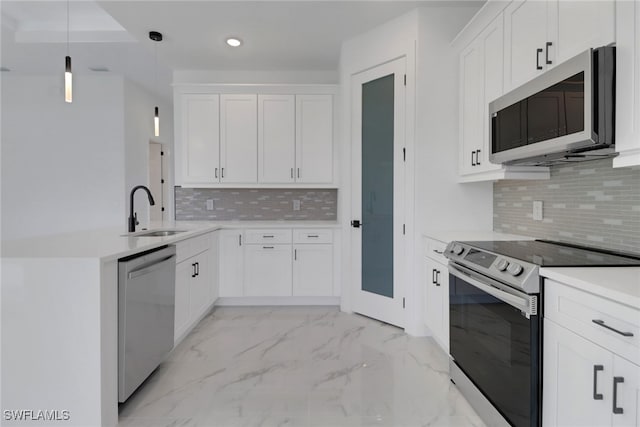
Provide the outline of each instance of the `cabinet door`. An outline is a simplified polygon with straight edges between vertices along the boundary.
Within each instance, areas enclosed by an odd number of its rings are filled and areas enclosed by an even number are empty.
[[[182,114],[181,121],[182,130],[181,134],[182,156],[182,177],[184,183],[209,183],[218,182],[219,172],[219,148],[220,144],[219,133],[219,96],[207,94],[184,94],[181,103]]]
[[[331,95],[296,95],[296,169],[295,174],[297,182],[306,183],[331,183],[333,179],[333,100]]]
[[[190,321],[189,304],[189,293],[194,270],[192,258],[176,264],[175,302],[174,333],[174,345],[177,343],[187,329]]]
[[[616,399],[615,406],[623,410],[621,413],[614,413],[612,416],[614,426],[620,426],[631,427],[640,425],[640,367],[618,356],[614,356],[614,370],[613,374],[616,381]],[[613,412],[613,405],[610,411]]]
[[[616,151],[621,154],[613,160],[614,167],[620,167],[636,165],[640,165],[640,36],[640,2],[634,1],[617,1],[616,6],[616,113],[615,122],[616,131],[615,138]]]
[[[543,425],[552,426],[611,426],[612,404],[612,377],[613,357],[610,352],[602,348],[549,320],[544,320],[543,382],[544,386],[543,401]]]
[[[482,142],[478,149],[479,151],[476,156],[476,168],[480,171],[487,171],[500,169],[502,165],[490,163],[489,158],[491,151],[490,127],[491,123],[489,115],[489,103],[502,96],[504,92],[503,87],[504,60],[503,56],[504,50],[503,42],[504,36],[503,14],[501,14],[479,35],[479,42],[481,46],[482,56],[482,75],[481,98],[483,102],[480,108],[480,120],[482,131]]]
[[[219,236],[219,297],[238,297],[243,296],[243,268],[244,263],[242,245],[242,230],[221,230]]]
[[[222,183],[257,183],[257,95],[220,95],[220,110],[221,160],[220,164],[221,168],[220,174]]]
[[[295,146],[295,95],[258,95],[258,169],[259,183],[289,183],[294,182]]]
[[[424,295],[424,311],[425,323],[432,333],[434,339],[448,352],[449,335],[448,286],[448,274],[447,267],[442,264],[427,257],[426,266],[426,285]]]
[[[209,294],[209,306],[213,305],[217,299],[219,295],[219,232],[213,232],[211,239],[211,248],[209,251],[208,263],[209,267],[207,272],[209,285],[210,285]]]
[[[330,244],[300,244],[294,246],[293,269],[293,296],[331,296],[333,291],[333,246]]]
[[[292,248],[290,244],[284,245],[244,245],[245,257],[244,296],[292,296],[292,256]]]
[[[550,55],[553,66],[577,55],[590,48],[604,46],[615,42],[615,14],[616,2],[612,0],[604,1],[571,1],[558,0],[549,2],[550,13],[549,32],[549,41],[555,42],[551,49],[555,49],[555,56],[551,50]]]
[[[194,322],[209,306],[211,285],[210,280],[210,266],[208,260],[210,254],[209,250],[207,250],[186,261],[191,261],[195,266],[195,272],[196,276],[191,280],[189,295],[189,302],[190,322]]]
[[[515,0],[504,10],[505,30],[505,51],[504,60],[505,92],[515,88],[542,72],[545,67],[545,51],[547,39],[548,2],[539,0]],[[541,53],[537,53],[537,49],[542,49]],[[538,65],[543,68],[538,70]]]
[[[472,173],[476,171],[475,152],[483,146],[483,136],[481,119],[483,110],[482,105],[482,60],[481,43],[477,39],[462,52],[460,58],[460,113],[459,173],[463,175]]]

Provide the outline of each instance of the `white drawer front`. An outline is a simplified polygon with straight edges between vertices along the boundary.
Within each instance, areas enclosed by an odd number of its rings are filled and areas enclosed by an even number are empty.
[[[176,255],[177,257],[176,262],[178,263],[182,261],[198,254],[206,250],[211,248],[212,244],[211,237],[212,239],[212,233],[208,233],[203,235],[184,240],[176,243]]]
[[[293,229],[293,242],[297,244],[315,243],[320,244],[332,243],[333,239],[333,231],[330,229]]]
[[[545,278],[545,317],[567,328],[609,350],[640,365],[640,310],[591,294]]]
[[[292,242],[292,234],[291,229],[251,229],[245,231],[245,240],[246,244],[287,244]]]
[[[448,259],[443,255],[445,249],[447,245],[447,243],[435,239],[427,238],[427,242],[425,250],[426,250],[426,256],[446,265],[448,263]]]

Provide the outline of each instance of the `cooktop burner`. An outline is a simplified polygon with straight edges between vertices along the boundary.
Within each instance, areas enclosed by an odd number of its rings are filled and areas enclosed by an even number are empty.
[[[484,241],[462,242],[470,246],[500,255],[504,255],[544,267],[569,267],[640,266],[640,256],[635,257],[599,251],[560,243],[541,240],[532,240],[528,241]]]

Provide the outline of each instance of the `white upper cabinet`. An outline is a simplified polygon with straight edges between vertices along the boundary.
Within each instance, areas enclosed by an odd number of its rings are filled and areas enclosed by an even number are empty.
[[[333,100],[331,95],[296,95],[296,169],[295,173],[296,181],[302,183],[332,183],[333,176]]]
[[[535,0],[515,0],[504,9],[505,21],[505,90],[510,90],[519,86],[548,69],[588,49],[606,45],[615,42],[615,13],[616,3],[612,0],[580,1],[552,0],[547,1]]]
[[[258,95],[258,174],[260,183],[290,183],[295,182],[294,176],[295,162],[295,95]]]
[[[221,141],[220,156],[220,183],[257,183],[257,95],[252,94],[246,95],[234,95],[220,95],[220,137]]]
[[[220,143],[219,134],[219,96],[208,94],[184,94],[181,99],[181,119],[179,123],[181,127],[180,135],[182,142],[182,167],[183,183],[189,183],[194,184],[218,182],[219,147]]]
[[[613,167],[620,167],[640,165],[640,3],[636,1],[617,1],[616,6],[616,135],[616,149],[620,155],[613,160]]]
[[[507,178],[514,179],[548,179],[548,169],[494,164],[489,161],[491,150],[489,103],[503,94],[503,72],[504,34],[503,15],[499,14],[461,53],[460,58],[459,158],[459,173],[461,182],[494,180]]]
[[[504,82],[505,90],[510,90],[519,86],[542,72],[547,67],[547,52],[551,53],[546,44],[549,40],[547,24],[548,16],[549,2],[538,0],[515,0],[504,10],[505,30]],[[549,57],[549,63],[553,58]]]

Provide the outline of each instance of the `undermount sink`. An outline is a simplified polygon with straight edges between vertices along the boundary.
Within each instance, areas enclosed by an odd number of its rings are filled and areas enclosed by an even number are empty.
[[[187,230],[158,230],[154,231],[150,231],[141,233],[134,235],[137,237],[162,237],[174,235],[176,234],[185,232]]]

